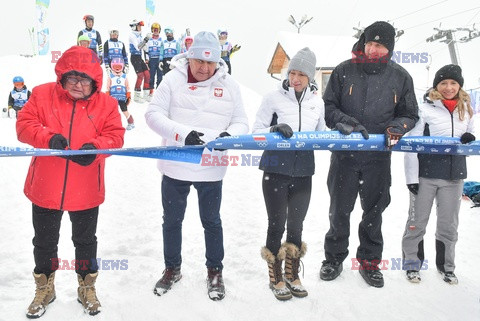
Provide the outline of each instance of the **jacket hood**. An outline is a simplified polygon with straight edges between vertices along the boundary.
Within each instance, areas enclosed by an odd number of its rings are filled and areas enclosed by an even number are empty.
[[[63,54],[57,62],[55,68],[55,72],[57,76],[57,84],[61,84],[62,75],[73,70],[84,73],[91,77],[95,83],[97,92],[101,91],[103,79],[103,71],[100,65],[99,60],[95,52],[87,48],[79,46],[74,46],[63,53]]]

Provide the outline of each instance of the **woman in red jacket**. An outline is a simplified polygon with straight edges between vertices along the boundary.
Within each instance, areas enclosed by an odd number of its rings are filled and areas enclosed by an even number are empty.
[[[50,302],[55,299],[54,276],[58,266],[57,249],[61,219],[64,211],[68,211],[72,225],[72,238],[75,248],[75,267],[79,282],[78,299],[83,305],[86,312],[92,315],[100,313],[100,304],[96,296],[94,284],[97,276],[96,255],[97,248],[96,229],[99,207],[104,200],[105,193],[104,178],[105,155],[86,154],[84,155],[49,157],[33,157],[29,169],[24,189],[25,194],[32,203],[33,224],[35,232],[33,240],[34,250],[35,268],[33,273],[37,288],[35,297],[27,312],[27,317],[36,318],[42,315]],[[47,83],[34,88],[30,99],[19,114],[16,126],[18,139],[37,148],[66,149],[96,149],[119,148],[123,146],[124,131],[116,100],[101,92],[103,73],[98,61],[92,58],[92,51],[84,47],[74,46],[65,52],[58,61],[55,68],[57,79],[55,83]]]

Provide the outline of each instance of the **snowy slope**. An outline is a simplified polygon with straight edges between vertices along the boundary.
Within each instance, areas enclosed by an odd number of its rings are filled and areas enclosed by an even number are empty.
[[[190,194],[183,234],[183,278],[171,292],[162,297],[155,296],[151,290],[163,271],[160,186],[161,176],[156,168],[155,160],[115,156],[107,160],[106,172],[107,200],[100,208],[98,231],[98,256],[103,260],[128,260],[128,270],[101,270],[96,289],[104,309],[95,319],[104,320],[269,320],[280,318],[291,320],[366,320],[384,318],[391,320],[478,320],[480,315],[480,259],[478,255],[480,216],[480,209],[471,209],[466,201],[462,203],[456,263],[460,284],[452,287],[442,281],[434,266],[434,238],[435,214],[431,219],[425,240],[426,259],[430,262],[428,270],[422,272],[422,284],[411,284],[405,280],[403,271],[389,269],[384,271],[386,286],[382,289],[370,288],[351,267],[352,253],[344,263],[344,272],[337,280],[330,282],[320,281],[318,274],[324,256],[323,240],[328,228],[328,197],[326,179],[329,163],[329,152],[317,151],[317,173],[314,177],[313,196],[304,227],[304,241],[310,246],[304,259],[303,282],[310,294],[307,298],[278,302],[269,291],[266,263],[260,258],[260,247],[265,243],[267,220],[261,189],[261,172],[254,166],[230,167],[225,178],[222,209],[225,243],[224,273],[227,295],[222,302],[212,302],[206,295],[206,274],[203,235],[194,191]],[[34,295],[32,241],[31,205],[23,194],[23,185],[30,157],[0,158],[0,201],[2,205],[0,231],[2,239],[0,250],[0,320],[25,320],[24,312]],[[407,215],[408,195],[403,176],[403,157],[397,152],[392,161],[392,202],[384,214],[384,260],[399,259],[401,255],[401,239]],[[57,298],[41,320],[91,320],[76,301],[76,277],[74,271],[59,270],[56,279]],[[25,58],[11,56],[0,58],[0,66],[6,75],[17,72],[13,66],[21,60],[29,79],[28,86],[54,80],[53,64],[38,58]],[[135,118],[137,127],[126,134],[125,147],[160,145],[160,138],[148,129],[143,118],[146,106],[133,103],[129,108]],[[59,247],[59,258],[69,260],[74,259],[74,249],[71,240],[71,222],[64,216]],[[22,146],[16,139],[14,120],[1,118],[0,123],[0,146]],[[245,103],[252,123],[261,97],[242,86]],[[352,215],[350,252],[354,253],[358,245],[357,228],[361,213],[359,203]],[[480,180],[480,170],[476,164],[479,157],[470,157],[469,162],[469,180]],[[0,88],[5,95],[10,87]],[[39,72],[28,73],[31,68]]]

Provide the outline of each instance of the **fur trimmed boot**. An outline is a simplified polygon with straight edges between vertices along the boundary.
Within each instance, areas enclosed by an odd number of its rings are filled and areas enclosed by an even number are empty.
[[[95,315],[101,312],[101,305],[96,295],[95,283],[98,275],[98,272],[95,273],[87,274],[84,280],[80,274],[77,274],[78,284],[79,282],[78,293],[78,301],[82,304],[84,308],[84,312],[90,315]]]
[[[276,298],[283,301],[288,300],[292,298],[292,294],[285,284],[282,275],[282,264],[284,259],[286,255],[284,247],[281,247],[277,256],[274,256],[272,252],[266,247],[262,247],[261,251],[261,255],[263,259],[267,262],[268,266],[269,274],[270,281],[269,286],[273,293]]]
[[[54,282],[55,276],[55,272],[53,272],[48,277],[44,274],[39,274],[33,273],[34,278],[36,285],[35,296],[33,300],[29,306],[25,317],[32,319],[41,317],[45,312],[49,304],[54,301],[56,297],[55,290]]]
[[[284,280],[285,280],[287,286],[291,292],[293,296],[298,297],[306,297],[308,294],[307,290],[305,289],[300,280],[298,274],[300,270],[300,260],[305,254],[307,250],[307,246],[306,243],[302,242],[300,250],[296,245],[292,243],[285,242],[283,245],[286,249],[285,268]]]

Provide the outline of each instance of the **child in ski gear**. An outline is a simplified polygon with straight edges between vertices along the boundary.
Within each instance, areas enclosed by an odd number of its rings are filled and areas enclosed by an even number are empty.
[[[359,42],[361,50],[356,49],[356,58],[345,61],[338,65],[332,73],[323,96],[325,104],[325,116],[326,124],[329,128],[339,130],[342,134],[349,135],[352,131],[360,132],[366,140],[370,133],[383,134],[387,137],[385,144],[390,148],[408,131],[415,126],[418,116],[418,110],[412,78],[406,70],[391,60],[395,41],[395,29],[388,22],[378,21],[367,27],[361,36]],[[355,256],[360,265],[359,271],[363,279],[370,285],[376,287],[383,287],[384,281],[383,276],[378,266],[382,258],[383,240],[381,228],[382,222],[382,214],[390,203],[391,167],[391,152],[370,152],[332,151],[327,184],[330,196],[330,205],[329,212],[330,228],[325,237],[324,247],[326,258],[323,262],[320,272],[320,279],[328,281],[337,278],[343,269],[342,262],[347,259],[350,229],[350,215],[353,210],[358,193],[363,213],[359,228],[360,243]]]
[[[79,31],[77,36],[77,40],[80,36],[84,35],[88,36],[90,40],[89,48],[93,51],[101,64],[103,63],[103,51],[102,42],[100,34],[97,30],[93,29],[94,21],[94,17],[91,15],[84,15],[83,19],[85,23],[85,28]],[[98,51],[97,49],[98,46]]]
[[[187,52],[190,47],[193,43],[193,37],[189,36],[186,36],[184,40],[183,46],[181,51],[182,53]]]
[[[14,86],[12,90],[9,94],[7,114],[12,118],[18,118],[18,113],[23,107],[30,97],[31,93],[27,88],[24,82],[23,77],[19,76],[15,76],[13,79],[13,84]]]
[[[219,38],[219,40],[221,47],[221,58],[225,61],[228,66],[229,70],[229,74],[231,74],[231,69],[230,56],[241,48],[242,47],[238,45],[232,46],[232,44],[227,40],[228,36],[228,33],[226,29],[219,29],[217,33]]]
[[[174,57],[171,62],[175,67],[161,82],[145,115],[147,125],[163,138],[163,145],[201,145],[220,136],[239,135],[248,133],[248,120],[244,109],[239,86],[227,72],[226,66],[220,58],[220,47],[217,39],[213,33],[204,31],[197,34],[188,52]],[[223,178],[226,172],[226,167],[165,161],[158,161],[158,167],[162,174],[163,237],[165,269],[162,278],[155,284],[154,294],[162,295],[171,289],[174,283],[181,279],[181,262],[182,224],[186,208],[187,197],[192,185],[197,190],[200,215],[205,234],[208,297],[213,300],[222,300],[225,294],[225,288],[222,275],[224,253],[223,234],[220,211]],[[217,158],[227,155],[225,151],[209,151],[205,148],[204,155]]]
[[[268,217],[268,226],[266,244],[262,249],[261,254],[268,264],[270,279],[270,287],[277,299],[286,300],[293,296],[304,297],[308,295],[298,276],[300,259],[306,253],[306,245],[302,240],[303,222],[306,216],[310,200],[313,174],[315,165],[313,151],[265,151],[260,162],[260,169],[264,171],[262,183],[263,191]],[[291,59],[287,73],[287,78],[282,81],[278,89],[269,93],[265,96],[257,113],[252,132],[256,133],[277,132],[286,138],[290,138],[294,131],[325,131],[324,108],[324,103],[318,94],[315,81],[316,61],[315,54],[308,48],[303,48]],[[282,239],[285,229],[287,225],[286,242],[282,244]],[[285,259],[285,274],[282,273],[282,264]]]
[[[130,24],[132,31],[129,38],[130,58],[131,63],[137,75],[137,79],[134,88],[134,101],[141,103],[152,100],[153,89],[149,87],[150,75],[148,67],[142,57],[142,51],[146,50],[145,46],[151,37],[148,35],[144,38],[142,38],[141,29],[144,25],[143,21],[133,20]],[[143,88],[144,96],[141,95],[142,85],[143,82]]]
[[[417,283],[421,281],[419,272],[424,260],[423,237],[425,233],[434,200],[436,201],[437,222],[435,235],[436,241],[436,268],[442,275],[445,282],[452,284],[457,284],[458,280],[454,273],[455,267],[455,247],[458,237],[459,212],[463,190],[463,181],[467,176],[466,156],[458,155],[441,155],[405,153],[405,170],[407,187],[410,191],[410,207],[402,242],[403,268],[409,281]],[[424,102],[420,107],[420,118],[415,127],[408,134],[412,136],[438,136],[459,137],[463,145],[475,140],[474,131],[473,110],[470,104],[470,97],[462,88],[464,81],[460,66],[451,64],[441,68],[436,72],[433,84]]]
[[[162,71],[159,66],[160,62],[163,58],[163,47],[162,40],[160,36],[161,27],[160,24],[155,22],[151,25],[152,37],[146,44],[147,48],[146,53],[147,57],[146,62],[148,65],[150,73],[150,78],[149,85],[150,89],[157,88],[162,80],[163,75]],[[155,75],[157,79],[155,87]],[[153,92],[149,95],[153,96]]]
[[[135,127],[134,122],[132,115],[128,111],[127,106],[129,105],[131,97],[130,96],[130,89],[128,79],[126,73],[123,72],[124,68],[124,63],[122,57],[116,57],[111,60],[110,65],[110,69],[109,74],[107,80],[107,93],[118,101],[119,106],[127,121],[127,125],[126,129],[129,130],[133,129]]]
[[[170,26],[164,29],[166,38],[163,42],[163,57],[162,61],[163,75],[165,75],[171,70],[170,66],[170,62],[175,55],[181,53],[181,47],[180,43],[174,37],[173,30]]]
[[[105,67],[107,75],[111,72],[110,68],[112,60],[116,58],[121,58],[123,61],[124,67],[123,71],[127,74],[129,69],[128,59],[127,54],[124,43],[118,39],[119,35],[119,31],[117,29],[113,29],[109,31],[110,39],[105,42],[104,47],[105,52],[104,59]]]
[[[87,48],[89,48],[91,41],[90,39],[87,35],[83,34],[82,35],[78,37],[77,44],[80,46]]]
[[[37,318],[44,314],[47,307],[55,298],[54,278],[58,265],[58,244],[61,221],[64,211],[68,211],[72,225],[72,238],[75,248],[75,260],[80,263],[76,268],[78,283],[78,301],[82,303],[85,312],[93,316],[101,311],[101,306],[96,295],[95,282],[98,275],[97,256],[97,240],[96,233],[99,205],[104,202],[105,194],[104,172],[106,155],[84,154],[68,156],[33,157],[28,172],[23,192],[32,203],[32,213],[35,235],[33,239],[35,267],[33,273],[36,285],[35,297],[26,313],[28,318]],[[122,126],[116,100],[101,92],[103,73],[99,63],[91,61],[91,50],[80,46],[73,46],[62,54],[55,67],[56,82],[48,83],[35,87],[30,98],[18,115],[16,126],[17,136],[20,141],[37,148],[85,150],[119,148],[123,146],[125,130]]]

